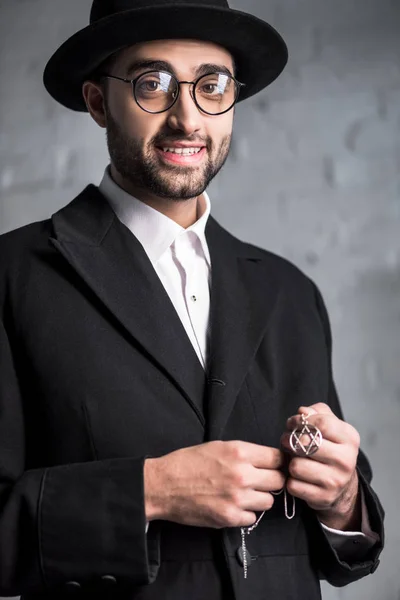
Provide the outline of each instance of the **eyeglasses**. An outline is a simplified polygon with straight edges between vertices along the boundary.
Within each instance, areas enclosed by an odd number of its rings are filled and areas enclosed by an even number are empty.
[[[205,74],[195,81],[178,81],[176,77],[169,72],[161,71],[148,71],[131,80],[103,73],[103,77],[119,80],[131,84],[134,98],[139,107],[147,113],[158,114],[169,110],[177,101],[179,97],[181,84],[187,84],[193,86],[191,94],[196,106],[203,112],[209,115],[221,115],[232,109],[238,98],[241,89],[245,84],[239,82],[234,77],[227,74],[218,72]]]

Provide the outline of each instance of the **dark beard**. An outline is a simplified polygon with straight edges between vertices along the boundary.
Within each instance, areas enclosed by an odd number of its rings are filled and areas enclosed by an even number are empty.
[[[178,201],[195,198],[202,194],[226,162],[229,152],[231,140],[231,134],[223,139],[214,162],[211,157],[212,142],[210,138],[198,140],[205,144],[208,154],[208,159],[203,167],[195,169],[188,167],[161,165],[157,159],[150,151],[146,153],[144,149],[142,140],[133,140],[126,135],[112,116],[107,106],[106,110],[107,124],[107,144],[111,160],[119,174],[135,187],[149,191],[158,197],[166,198]],[[153,148],[162,146],[165,139],[169,142],[178,141],[183,141],[182,133],[179,138],[175,132],[168,135],[157,135],[150,141],[149,146]],[[186,142],[195,140],[185,137]]]

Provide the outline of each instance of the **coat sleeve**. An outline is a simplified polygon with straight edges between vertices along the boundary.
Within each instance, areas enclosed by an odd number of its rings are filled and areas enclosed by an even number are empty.
[[[150,583],[155,577],[159,563],[158,546],[153,539],[148,543],[145,533],[143,470],[144,457],[105,460],[26,470],[25,465],[27,452],[24,417],[24,404],[30,398],[22,398],[8,338],[3,324],[0,320],[0,596],[9,596],[53,590],[55,594],[69,588],[95,589],[112,583],[122,589]]]
[[[320,579],[325,579],[334,586],[344,586],[365,576],[375,571],[379,564],[379,556],[383,548],[384,538],[384,529],[383,525],[384,511],[378,498],[371,486],[372,474],[371,466],[364,452],[360,450],[357,463],[360,485],[362,487],[372,530],[379,535],[380,541],[375,544],[361,562],[354,562],[348,563],[341,560],[330,542],[327,534],[313,512],[310,508],[310,539],[314,563],[320,574]],[[332,368],[332,342],[331,329],[328,314],[321,293],[313,282],[317,308],[325,335],[329,365],[329,387],[327,403],[336,415],[343,420],[343,413],[333,379]]]

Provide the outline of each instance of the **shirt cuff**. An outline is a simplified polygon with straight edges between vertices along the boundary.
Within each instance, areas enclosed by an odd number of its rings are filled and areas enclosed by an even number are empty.
[[[321,524],[331,544],[337,553],[340,560],[349,563],[362,561],[373,546],[380,541],[380,536],[376,533],[372,531],[367,508],[363,489],[361,487],[361,531],[343,531],[330,528],[322,523]]]

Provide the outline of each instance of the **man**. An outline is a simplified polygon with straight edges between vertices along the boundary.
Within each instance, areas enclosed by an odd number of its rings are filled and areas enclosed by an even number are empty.
[[[1,238],[0,300],[1,304],[0,387],[0,595],[22,594],[24,600],[57,599],[71,593],[85,599],[106,597],[148,600],[208,599],[285,600],[320,598],[320,577],[342,586],[375,571],[383,543],[383,511],[370,485],[371,473],[355,428],[344,422],[332,377],[330,327],[324,303],[314,283],[287,261],[234,238],[210,216],[210,200],[205,191],[228,157],[236,101],[246,99],[273,81],[283,69],[287,58],[285,43],[267,23],[229,8],[225,0],[190,0],[161,4],[147,0],[93,0],[90,26],[74,35],[55,54],[46,67],[44,83],[55,99],[71,109],[86,111],[106,131],[111,162],[98,189],[92,185],[50,219],[7,234]]]

